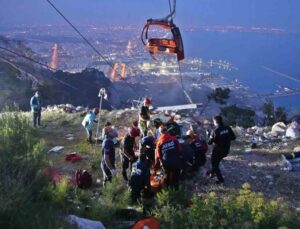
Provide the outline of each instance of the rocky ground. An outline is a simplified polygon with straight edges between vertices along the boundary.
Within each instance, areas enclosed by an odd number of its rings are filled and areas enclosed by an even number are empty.
[[[260,129],[256,127],[251,129],[245,130],[241,128],[235,128],[238,137],[232,146],[231,152],[227,158],[223,161],[221,166],[225,179],[225,184],[222,186],[215,185],[214,181],[203,177],[200,172],[194,179],[185,181],[188,188],[201,195],[214,191],[221,194],[239,190],[244,183],[249,183],[254,191],[258,191],[264,193],[267,197],[272,199],[281,197],[292,207],[300,209],[300,171],[290,171],[284,170],[281,155],[283,153],[292,153],[295,147],[300,146],[300,139],[296,140],[290,140],[281,135],[274,137],[266,138],[261,136],[266,136],[271,132],[269,128]],[[100,149],[100,145],[91,146],[86,142],[84,129],[81,125],[82,116],[80,112],[68,114],[63,112],[53,111],[48,111],[43,113],[44,126],[38,130],[40,136],[44,139],[47,150],[55,146],[64,146],[64,149],[58,153],[48,153],[48,159],[52,165],[70,178],[74,177],[74,171],[79,168],[86,169],[92,172],[95,183],[94,188],[96,191],[101,185],[101,173],[99,167],[99,163],[101,156]],[[121,132],[125,132],[125,127],[130,125],[131,121],[137,117],[136,111],[125,110],[118,110],[120,111],[104,112],[101,117],[101,124],[108,120],[112,122]],[[64,153],[77,152],[83,157],[83,161],[76,163],[66,162],[64,159]],[[180,123],[186,128],[190,125],[197,126],[195,120],[183,115],[178,117]],[[253,142],[253,135],[257,141],[257,147],[251,150],[250,146]],[[210,166],[209,159],[206,168]]]

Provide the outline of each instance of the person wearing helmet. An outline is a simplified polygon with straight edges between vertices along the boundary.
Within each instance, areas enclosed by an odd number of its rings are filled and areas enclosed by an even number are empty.
[[[147,134],[148,129],[150,121],[150,117],[152,113],[153,114],[149,109],[149,108],[151,104],[151,100],[149,98],[145,98],[139,114],[139,126],[142,132],[143,136],[146,136]]]
[[[127,171],[128,167],[129,168],[131,172],[132,164],[135,160],[134,145],[135,147],[135,138],[140,134],[137,130],[137,129],[130,127],[128,130],[128,132],[123,139],[121,143],[121,153],[122,171],[122,175],[125,181],[128,182]]]
[[[186,135],[190,137],[187,141],[188,141],[194,152],[193,163],[192,169],[195,173],[196,172],[198,171],[200,167],[204,166],[206,162],[206,153],[208,149],[208,145],[207,145],[206,141],[202,140],[195,134],[193,130],[188,130],[186,133]]]
[[[86,115],[82,122],[82,124],[86,131],[87,135],[87,140],[89,143],[93,143],[92,139],[92,135],[93,123],[98,123],[96,116],[99,112],[99,108],[94,108],[93,111],[91,111],[87,114]]]
[[[33,115],[33,127],[40,126],[41,126],[41,112],[42,104],[40,96],[38,91],[36,91],[34,96],[32,97],[30,101],[31,111]]]

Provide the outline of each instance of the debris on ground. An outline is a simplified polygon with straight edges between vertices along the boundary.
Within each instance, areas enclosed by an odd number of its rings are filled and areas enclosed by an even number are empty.
[[[67,219],[70,224],[76,225],[76,228],[81,229],[105,229],[104,225],[100,221],[96,221],[84,218],[79,217],[74,215],[68,215]]]
[[[65,160],[67,161],[71,161],[69,162],[75,163],[81,161],[82,159],[81,155],[75,152],[71,153],[65,155]]]
[[[63,147],[65,146],[56,146],[54,147],[47,152],[49,153],[58,153],[65,148]]]

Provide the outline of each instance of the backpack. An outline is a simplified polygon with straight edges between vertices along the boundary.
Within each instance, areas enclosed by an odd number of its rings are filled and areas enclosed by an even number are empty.
[[[91,187],[92,183],[92,176],[85,170],[78,169],[75,174],[76,178],[76,182],[78,187],[83,189],[87,189],[87,188]]]

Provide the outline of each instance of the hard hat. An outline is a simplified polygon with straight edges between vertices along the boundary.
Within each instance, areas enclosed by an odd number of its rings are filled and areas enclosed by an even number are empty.
[[[151,104],[151,100],[150,99],[146,97],[144,100],[144,104],[150,105]]]
[[[93,113],[97,115],[99,112],[99,108],[94,108],[93,111]]]

